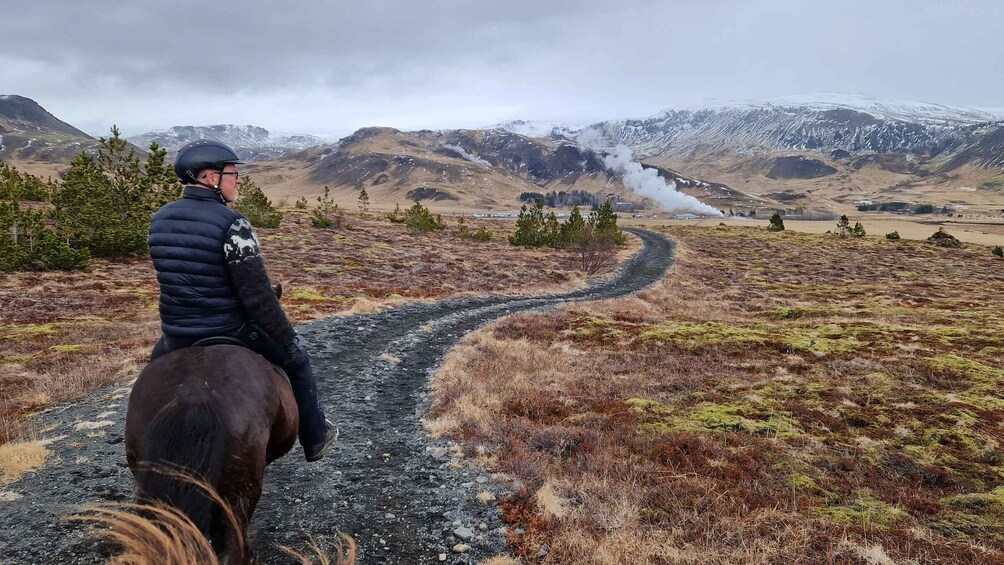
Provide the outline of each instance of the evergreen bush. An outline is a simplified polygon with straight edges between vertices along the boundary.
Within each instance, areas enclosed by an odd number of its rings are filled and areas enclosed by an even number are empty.
[[[386,216],[388,220],[394,223],[404,223],[406,219],[406,215],[401,210],[399,204],[395,204],[395,209]]]
[[[516,223],[516,231],[508,238],[511,245],[527,247],[539,247],[547,244],[544,232],[544,225],[543,204],[541,200],[537,199],[532,207],[522,205]]]
[[[779,213],[775,212],[770,219],[770,223],[767,229],[774,232],[784,231],[785,229],[783,221]]]
[[[928,238],[926,242],[939,246],[949,248],[961,248],[962,244],[959,240],[950,234],[942,227]]]
[[[284,215],[274,207],[262,190],[251,178],[247,177],[242,183],[238,200],[233,204],[233,208],[243,214],[254,227],[278,228]]]
[[[428,208],[424,207],[421,203],[417,202],[406,211],[404,222],[410,232],[415,233],[425,233],[437,230],[444,230],[445,226],[440,215],[433,215]]]
[[[340,228],[342,223],[342,212],[330,196],[330,190],[328,186],[324,186],[324,195],[316,197],[318,204],[311,213],[311,223],[313,227],[323,229],[336,228]]]
[[[852,229],[850,225],[848,217],[846,215],[842,215],[836,225],[837,229],[836,233],[841,237],[845,237],[850,235]]]

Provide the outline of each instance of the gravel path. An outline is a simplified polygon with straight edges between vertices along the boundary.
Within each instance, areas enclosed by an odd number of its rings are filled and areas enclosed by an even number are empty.
[[[321,463],[305,464],[299,446],[268,468],[265,489],[252,523],[252,543],[264,563],[286,563],[290,560],[275,549],[279,544],[303,548],[309,536],[328,536],[338,529],[352,535],[359,547],[359,564],[405,564],[440,563],[440,554],[446,554],[446,563],[472,563],[507,551],[495,505],[478,503],[476,493],[487,490],[501,497],[509,491],[450,453],[450,443],[431,439],[422,430],[419,419],[428,407],[429,376],[460,337],[485,323],[511,313],[550,308],[567,302],[613,298],[636,292],[661,279],[672,262],[673,243],[653,232],[629,229],[644,241],[644,247],[624,264],[619,275],[576,292],[532,297],[469,297],[403,307],[375,314],[313,321],[297,328],[309,350],[319,379],[319,389],[328,417],[340,427],[340,439]],[[64,520],[81,504],[132,500],[133,479],[126,465],[122,443],[128,387],[114,387],[38,416],[36,423],[53,454],[45,468],[0,491],[0,565],[58,563],[62,565],[99,563],[114,549],[96,540],[80,526]],[[450,549],[459,542],[471,547],[463,554],[455,554]]]

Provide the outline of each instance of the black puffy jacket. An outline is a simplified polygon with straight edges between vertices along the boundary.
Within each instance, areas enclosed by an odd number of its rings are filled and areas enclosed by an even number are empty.
[[[223,250],[224,239],[231,225],[243,217],[240,213],[227,207],[212,191],[190,186],[184,188],[184,197],[160,208],[154,216],[150,227],[149,246],[161,291],[159,305],[163,333],[183,337],[198,337],[218,335],[237,328],[245,322],[247,317],[225,265]]]

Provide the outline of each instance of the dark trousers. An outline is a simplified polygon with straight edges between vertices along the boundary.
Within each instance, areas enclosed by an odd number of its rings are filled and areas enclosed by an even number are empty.
[[[282,367],[286,370],[297,405],[299,414],[299,435],[301,444],[305,446],[313,446],[323,441],[326,433],[325,418],[319,405],[315,378],[309,360],[298,367],[285,367],[289,359],[286,350],[254,323],[249,322],[236,330],[222,334],[229,337],[237,338],[250,349],[261,355],[271,363]],[[189,347],[208,336],[192,338],[165,335],[155,345],[151,355],[151,361],[162,355],[180,348]]]

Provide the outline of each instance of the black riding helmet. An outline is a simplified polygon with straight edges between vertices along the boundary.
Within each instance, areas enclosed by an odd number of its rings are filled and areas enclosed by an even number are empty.
[[[184,184],[203,184],[197,180],[197,176],[202,170],[209,169],[220,171],[228,164],[243,164],[243,162],[231,148],[225,144],[214,140],[197,140],[186,145],[179,150],[174,165],[174,170]]]

